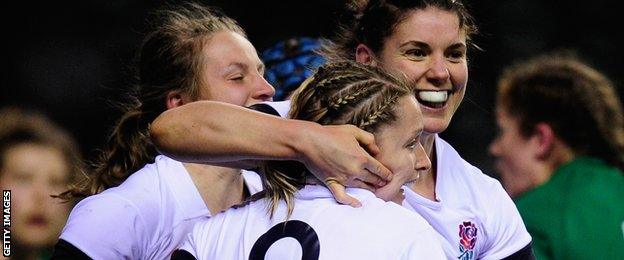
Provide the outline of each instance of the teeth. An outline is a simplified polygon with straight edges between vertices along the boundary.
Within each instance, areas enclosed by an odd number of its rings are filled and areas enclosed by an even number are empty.
[[[418,94],[420,99],[427,102],[436,102],[434,103],[441,102],[446,102],[448,98],[448,91],[419,91]]]

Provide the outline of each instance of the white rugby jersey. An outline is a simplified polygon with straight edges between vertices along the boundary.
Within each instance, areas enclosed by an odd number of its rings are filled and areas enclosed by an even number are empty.
[[[443,246],[448,258],[465,260],[476,259],[500,259],[510,255],[522,249],[531,242],[531,237],[527,231],[514,203],[498,181],[484,174],[478,169],[464,160],[451,145],[436,135],[435,145],[437,160],[437,178],[435,191],[437,198],[437,202],[431,201],[421,196],[409,189],[405,189],[405,199],[403,206],[422,215],[436,231],[444,237]],[[283,117],[287,116],[291,101],[265,103],[271,106]]]
[[[473,259],[502,259],[522,249],[531,242],[531,238],[525,227],[515,205],[498,181],[484,174],[477,168],[471,165],[461,158],[454,148],[436,135],[435,145],[438,160],[437,178],[435,192],[437,201],[432,201],[423,197],[409,189],[405,189],[405,198],[403,205],[409,209],[416,211],[429,222],[437,232],[443,236],[449,245],[443,245],[449,258],[466,260]]]
[[[182,163],[161,155],[156,157],[155,163],[147,165],[133,174],[118,187],[110,188],[99,194],[87,197],[74,207],[62,232],[60,238],[68,242],[93,259],[169,259],[172,252],[179,247],[196,222],[211,215],[200,194]],[[244,171],[243,176],[251,194],[258,192],[262,187],[259,176],[255,173]]]
[[[328,188],[320,185],[308,185],[296,194],[294,212],[286,223],[286,205],[282,201],[271,220],[267,211],[267,200],[263,199],[252,202],[243,207],[232,209],[197,223],[188,240],[181,248],[199,259],[227,259],[231,260],[242,259],[303,259],[307,260],[328,259],[446,259],[437,236],[429,224],[420,216],[392,202],[385,202],[377,198],[369,191],[361,189],[347,189],[347,193],[363,202],[361,209],[336,203]]]

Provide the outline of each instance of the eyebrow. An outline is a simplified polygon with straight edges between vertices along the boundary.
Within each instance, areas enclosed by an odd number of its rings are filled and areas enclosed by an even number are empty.
[[[236,69],[247,70],[248,66],[247,65],[240,62],[232,62],[234,63],[230,63],[227,67],[228,70],[232,69],[232,68]]]
[[[413,46],[420,47],[426,49],[431,49],[430,45],[424,42],[418,41],[409,41],[404,43],[399,46],[400,48],[406,46]],[[446,48],[447,49],[453,49],[462,48],[466,48],[466,44],[461,42],[456,42],[458,43],[455,43]]]
[[[228,71],[232,69],[240,69],[244,71],[245,71],[249,68],[248,67],[246,64],[239,62],[233,62],[227,66],[227,69]],[[257,65],[257,70],[260,71],[264,71],[265,69],[265,64],[261,62]]]
[[[423,48],[428,49],[430,49],[430,47],[427,43],[419,41],[409,41],[404,43],[399,46],[401,48],[407,46],[414,46]]]

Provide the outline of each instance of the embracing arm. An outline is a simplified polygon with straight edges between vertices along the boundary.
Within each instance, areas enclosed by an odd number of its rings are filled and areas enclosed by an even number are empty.
[[[252,168],[252,160],[294,160],[302,162],[319,180],[324,180],[328,177],[334,177],[341,183],[351,187],[361,187],[371,189],[375,186],[379,186],[391,179],[391,172],[371,156],[380,151],[375,143],[373,135],[350,125],[334,126],[322,126],[313,122],[285,119],[229,104],[211,101],[197,101],[169,110],[160,115],[151,125],[150,132],[153,142],[163,154],[184,162],[201,163],[240,168]]]
[[[218,164],[228,166],[248,166],[236,164],[240,161],[247,160],[298,160],[305,145],[299,142],[304,142],[313,128],[318,128],[318,125],[311,122],[284,119],[226,103],[210,101],[197,101],[169,110],[159,116],[152,124],[150,128],[151,138],[160,152],[177,160],[192,163]]]

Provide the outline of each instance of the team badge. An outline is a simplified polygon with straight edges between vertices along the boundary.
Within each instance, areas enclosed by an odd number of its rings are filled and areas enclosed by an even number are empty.
[[[477,238],[477,228],[475,224],[469,221],[466,221],[459,225],[459,238],[460,236],[459,249],[461,254],[457,259],[464,260],[469,260],[473,259],[474,255],[474,248],[476,244]]]

